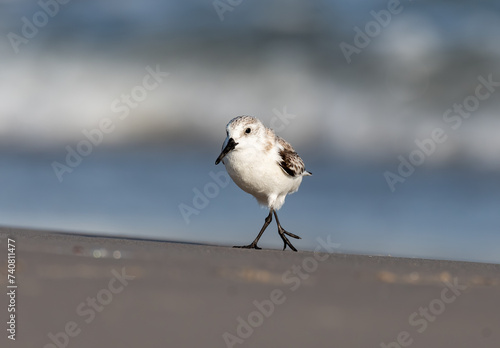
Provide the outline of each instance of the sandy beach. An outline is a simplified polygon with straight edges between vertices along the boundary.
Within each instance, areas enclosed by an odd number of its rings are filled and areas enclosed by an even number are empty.
[[[318,244],[318,253],[269,250],[244,250],[227,247],[117,238],[108,238],[51,232],[1,228],[0,233],[0,283],[7,294],[8,256],[8,238],[15,239],[16,280],[15,303],[15,342],[7,337],[12,334],[4,330],[0,340],[2,347],[238,347],[459,347],[498,347],[500,343],[500,314],[498,310],[500,283],[500,265],[489,264],[326,253],[329,247],[328,239]],[[0,297],[0,310],[4,322],[9,320],[9,295]]]

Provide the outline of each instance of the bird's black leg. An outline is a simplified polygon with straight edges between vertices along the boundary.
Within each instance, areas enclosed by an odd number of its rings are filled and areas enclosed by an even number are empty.
[[[288,246],[294,251],[298,251],[297,250],[291,243],[285,235],[287,235],[293,238],[297,239],[301,239],[302,238],[298,236],[287,231],[282,227],[280,223],[277,215],[275,211],[273,211],[275,216],[278,228],[278,231],[284,243],[284,247],[283,250],[285,250],[287,245]]]
[[[265,230],[271,222],[272,220],[272,214],[274,210],[272,209],[271,209],[268,216],[266,217],[265,222],[258,235],[254,241],[249,245],[243,246],[234,246],[234,248],[261,249],[261,248],[257,246],[257,244],[258,242]]]

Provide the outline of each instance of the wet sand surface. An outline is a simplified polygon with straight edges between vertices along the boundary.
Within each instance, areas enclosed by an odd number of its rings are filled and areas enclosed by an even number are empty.
[[[8,257],[7,240],[13,237],[16,247],[16,341],[9,340],[5,329],[0,338],[1,347],[288,347],[500,347],[500,265],[476,263],[325,253],[334,249],[327,239],[317,245],[321,253],[268,250],[246,250],[227,247],[117,238],[110,238],[40,231],[0,228],[0,285],[7,294]],[[0,311],[3,321],[8,321],[9,296],[0,296]]]

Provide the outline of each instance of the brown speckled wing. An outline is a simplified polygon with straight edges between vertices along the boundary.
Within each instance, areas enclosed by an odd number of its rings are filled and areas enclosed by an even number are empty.
[[[282,149],[280,149],[279,154],[282,160],[278,163],[284,171],[289,175],[293,177],[298,176],[303,174],[305,170],[305,166],[303,161],[300,157],[294,150],[290,144],[280,137],[276,136],[278,143],[281,145]]]

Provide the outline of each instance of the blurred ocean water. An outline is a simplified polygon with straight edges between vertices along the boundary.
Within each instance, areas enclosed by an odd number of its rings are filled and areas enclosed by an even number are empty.
[[[351,55],[349,64],[339,46],[342,42],[354,45],[355,27],[364,31],[366,24],[375,21],[372,12],[386,11],[387,1],[364,1],[348,4],[331,1],[291,2],[280,1],[243,3],[220,20],[212,3],[192,0],[180,3],[149,0],[139,4],[132,0],[103,2],[92,0],[61,5],[57,14],[15,53],[7,33],[22,34],[23,22],[42,10],[37,3],[28,1],[0,3],[0,32],[7,34],[0,43],[2,62],[0,70],[0,146],[5,147],[61,147],[80,140],[82,130],[94,128],[102,118],[119,118],[112,107],[113,101],[131,93],[147,73],[147,67],[158,67],[170,75],[146,97],[119,128],[104,139],[107,144],[159,141],[173,144],[177,137],[188,137],[199,144],[217,140],[220,124],[239,114],[251,114],[270,121],[274,109],[286,109],[297,116],[287,131],[296,144],[313,147],[319,141],[333,153],[360,160],[388,161],[413,150],[415,138],[427,137],[434,128],[444,126],[443,117],[445,111],[474,93],[479,77],[492,75],[494,81],[500,81],[500,46],[496,43],[500,30],[500,6],[495,1],[473,2],[401,3],[401,10],[359,53]],[[500,169],[500,139],[497,135],[500,128],[500,93],[494,91],[472,114],[429,161],[444,163],[459,161]]]
[[[210,1],[167,2],[156,0],[71,1],[62,6],[17,47],[8,38],[12,33],[23,37],[23,26],[43,10],[36,1],[0,1],[0,171],[0,224],[228,245],[249,243],[259,230],[267,213],[231,182],[186,222],[179,209],[179,204],[193,205],[194,189],[202,190],[223,167],[213,165],[224,137],[224,127],[231,118],[243,114],[255,115],[293,144],[315,176],[305,179],[299,192],[289,197],[279,216],[284,226],[304,238],[296,244],[299,249],[315,249],[317,237],[331,236],[343,251],[377,254],[499,262],[500,216],[499,212],[500,170],[500,63],[500,3],[493,1],[469,1],[401,2],[401,7],[360,50],[347,58],[339,45],[355,45],[357,33],[366,31],[388,7],[388,1],[244,1],[221,18]],[[383,174],[389,171],[399,176],[400,155],[407,160],[438,128],[447,135],[404,182],[398,182],[392,193]],[[86,157],[59,182],[52,165],[56,161],[66,166],[67,146],[75,149],[105,122],[112,127]],[[262,246],[281,248],[277,234],[270,229],[263,237]],[[491,79],[493,87],[485,98],[475,97],[482,79]],[[145,80],[152,68],[166,73],[161,80]]]
[[[221,187],[209,174],[224,172],[224,167],[213,165],[219,149],[215,147],[211,151],[176,153],[149,148],[97,152],[89,157],[60,184],[48,162],[49,158],[37,154],[3,155],[0,161],[0,181],[5,184],[0,197],[1,225],[31,227],[100,234],[227,245],[238,245],[251,242],[258,232],[267,213],[251,196],[243,192],[233,183]],[[317,238],[329,239],[340,244],[339,251],[369,254],[466,260],[499,263],[500,227],[500,181],[498,173],[451,167],[437,170],[419,169],[392,194],[383,176],[384,167],[374,165],[368,166],[344,162],[328,163],[306,152],[302,155],[314,176],[305,178],[299,191],[289,197],[279,214],[282,225],[304,238],[294,244],[301,250],[314,250],[318,245]],[[261,240],[261,246],[280,249],[282,245],[273,222]],[[207,185],[211,185],[205,208],[203,202],[192,203],[198,189],[203,195]],[[197,210],[197,214],[181,214],[181,203]],[[212,182],[219,186],[219,190],[214,190]]]

